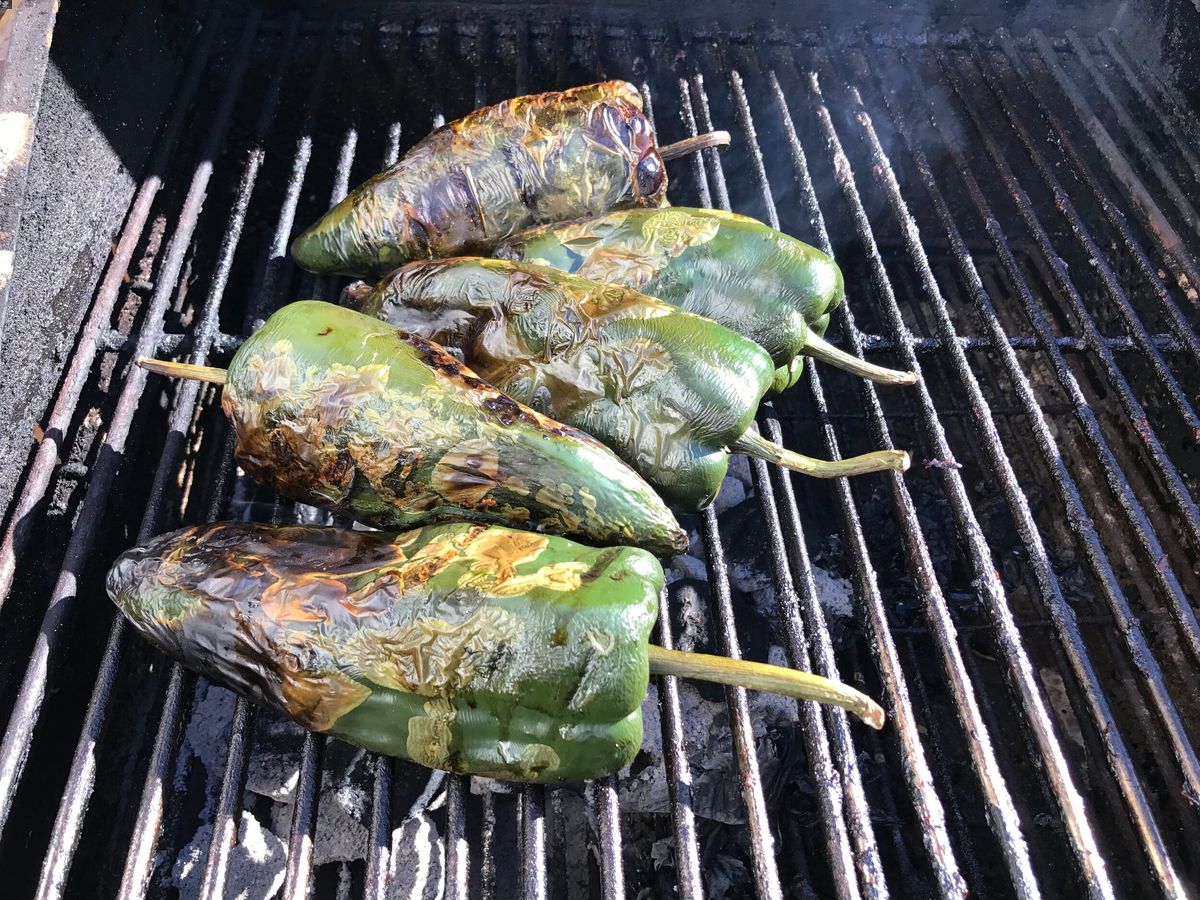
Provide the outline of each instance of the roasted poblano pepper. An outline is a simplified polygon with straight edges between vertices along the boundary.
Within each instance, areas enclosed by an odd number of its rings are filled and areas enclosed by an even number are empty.
[[[315,272],[377,277],[410,260],[489,252],[498,241],[527,226],[638,206],[659,206],[665,201],[666,171],[637,90],[628,82],[612,81],[562,91],[520,97],[484,108],[435,130],[406,153],[395,165],[364,183],[294,241],[291,254],[301,267]]]
[[[216,524],[169,533],[121,556],[108,575],[108,593],[136,628],[156,646],[188,667],[252,700],[278,709],[310,729],[431,767],[518,781],[549,783],[583,780],[616,772],[632,760],[642,741],[641,707],[651,670],[751,686],[844,706],[878,729],[884,720],[882,710],[862,694],[816,676],[768,666],[647,647],[664,573],[650,554],[633,548],[592,549],[558,537],[466,524],[431,526],[394,535],[313,527]]]
[[[596,281],[621,284],[720,323],[763,346],[778,367],[771,385],[776,392],[796,384],[805,354],[876,381],[912,384],[915,375],[879,367],[842,352],[823,339],[832,310],[843,301],[843,275],[834,261],[821,251],[749,217],[717,210],[681,208],[618,211],[594,218],[536,227],[504,241],[494,253],[500,258],[546,265]]]
[[[774,378],[775,364],[762,347],[723,326],[627,288],[592,281],[544,267],[493,259],[463,258],[411,263],[384,279],[374,290],[359,284],[345,291],[343,301],[410,331],[458,347],[482,376],[524,403],[599,438],[636,469],[671,503],[684,511],[702,509],[715,498],[727,470],[730,451],[752,455],[813,475],[832,477],[908,466],[907,453],[887,450],[833,463],[801,456],[762,439],[751,427],[760,401]]]
[[[305,300],[280,309],[240,347],[227,371],[146,360],[142,364],[157,371],[225,382],[222,405],[237,431],[236,458],[246,472],[286,496],[340,513],[372,526],[392,528],[461,520],[514,525],[602,544],[629,544],[667,555],[687,548],[686,534],[650,486],[614,454],[591,437],[529,409],[483,381],[442,348],[371,317],[327,303]]]

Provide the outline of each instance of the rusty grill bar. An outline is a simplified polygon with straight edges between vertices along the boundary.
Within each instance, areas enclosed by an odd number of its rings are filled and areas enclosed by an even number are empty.
[[[1200,531],[1196,229],[1200,171],[1194,112],[1112,34],[966,34],[918,42],[899,36],[657,29],[628,23],[393,17],[384,13],[307,21],[296,15],[208,27],[199,41],[88,316],[0,546],[0,602],[30,597],[37,618],[4,701],[7,724],[0,750],[0,854],[42,899],[86,890],[130,898],[158,896],[193,823],[212,823],[200,862],[199,896],[225,897],[259,720],[247,703],[236,703],[209,805],[192,811],[176,788],[181,740],[198,681],[131,640],[102,597],[101,573],[117,548],[184,522],[235,516],[312,522],[312,511],[272,497],[237,473],[213,389],[148,380],[133,356],[169,352],[199,363],[224,358],[273,308],[302,296],[334,297],[341,284],[295,272],[286,255],[290,234],[436,124],[504,96],[614,76],[640,84],[664,142],[718,126],[734,132],[734,146],[675,164],[673,201],[745,211],[837,255],[849,286],[831,335],[853,352],[879,354],[924,373],[916,389],[880,388],[810,365],[804,385],[763,407],[758,426],[773,440],[829,456],[894,445],[914,449],[914,471],[818,485],[751,462],[753,535],[709,511],[689,523],[706,568],[713,647],[730,656],[766,652],[731,576],[734,557],[761,537],[774,603],[775,637],[790,665],[857,682],[886,701],[889,729],[870,735],[839,711],[800,703],[796,725],[807,787],[769,783],[760,772],[761,743],[745,691],[725,691],[744,822],[733,839],[697,815],[679,684],[657,682],[668,813],[656,818],[621,812],[618,779],[572,789],[523,788],[512,794],[374,757],[365,865],[329,876],[313,866],[326,739],[294,730],[299,760],[281,896],[391,896],[393,829],[434,805],[446,898],[556,897],[581,879],[564,871],[579,836],[563,829],[577,804],[588,824],[588,894],[613,899],[656,887],[647,833],[669,841],[673,889],[688,900],[711,893],[717,841],[745,864],[747,890],[767,896],[1183,897],[1200,877],[1196,737]],[[52,495],[66,491],[77,521],[62,551],[38,547]],[[852,620],[823,610],[816,562],[853,582]],[[103,421],[98,450],[76,460],[73,441],[97,409]],[[679,607],[666,591],[656,641],[677,643]],[[35,792],[53,798],[54,819],[27,827]],[[62,727],[76,734],[73,756],[46,749]],[[138,294],[138,266],[151,268],[150,295]],[[75,498],[70,467],[87,472]]]

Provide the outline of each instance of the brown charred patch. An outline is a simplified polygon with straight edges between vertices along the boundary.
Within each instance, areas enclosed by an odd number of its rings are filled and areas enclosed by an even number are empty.
[[[529,418],[524,412],[519,404],[505,395],[498,395],[487,399],[483,403],[484,408],[491,412],[502,425],[507,426],[516,421]]]
[[[476,382],[481,383],[467,367],[452,355],[439,346],[416,335],[405,333],[404,340],[421,355],[421,360],[430,367],[458,380],[465,380],[469,378]]]
[[[317,336],[326,336],[332,333],[333,329],[331,326],[327,326],[317,333]]]
[[[281,704],[287,713],[307,728],[319,732],[328,730],[344,715],[362,703],[371,693],[370,689],[337,672],[317,673],[306,672],[294,658],[289,655],[277,659]]]

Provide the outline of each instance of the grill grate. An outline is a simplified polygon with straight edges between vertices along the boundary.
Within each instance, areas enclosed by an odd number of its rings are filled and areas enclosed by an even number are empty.
[[[180,737],[199,687],[194,677],[152,655],[102,603],[99,575],[118,548],[184,521],[233,517],[310,521],[314,511],[275,498],[238,475],[212,388],[149,382],[132,356],[179,353],[198,363],[225,357],[269,311],[298,296],[333,297],[341,284],[295,272],[285,254],[291,233],[437,123],[508,95],[619,75],[640,83],[664,142],[717,126],[734,131],[735,146],[673,167],[674,201],[746,211],[836,254],[851,286],[832,330],[843,345],[924,372],[918,388],[884,390],[811,365],[801,387],[763,408],[758,425],[773,440],[829,456],[894,445],[914,448],[914,471],[826,484],[797,481],[757,460],[748,467],[754,499],[690,522],[707,575],[709,624],[717,651],[763,659],[774,635],[791,665],[862,683],[889,707],[889,729],[869,734],[837,711],[800,703],[794,733],[799,761],[778,777],[761,764],[773,752],[744,690],[724,691],[743,826],[718,828],[699,811],[681,687],[670,677],[656,684],[667,798],[661,817],[623,812],[616,778],[575,790],[528,787],[511,794],[372,757],[364,866],[316,867],[326,739],[293,730],[297,758],[281,896],[392,896],[394,829],[436,797],[445,897],[656,894],[669,881],[680,898],[728,895],[1109,897],[1184,896],[1198,878],[1200,763],[1196,760],[1199,558],[1196,259],[1200,181],[1193,112],[1153,74],[1135,64],[1114,33],[936,38],[662,29],[624,23],[410,16],[381,13],[309,21],[298,15],[210,26],[197,42],[154,158],[132,204],[0,546],[2,613],[43,618],[4,647],[27,664],[0,694],[9,722],[0,749],[0,855],[25,893],[167,897],[175,861],[197,823],[210,822],[196,883],[204,899],[225,896],[263,722],[238,701],[200,806],[184,784]],[[666,647],[695,639],[675,589],[665,591],[656,639]],[[760,615],[736,575],[759,543],[773,614]],[[848,619],[822,607],[822,568],[852,580],[854,609]],[[61,496],[75,523],[63,549],[45,543]],[[96,414],[104,423],[98,451],[71,454]],[[583,873],[571,827],[583,809],[591,855]],[[649,847],[660,839],[672,850],[655,872]],[[31,797],[62,797],[52,821]],[[148,286],[134,274],[139,250],[154,274]]]

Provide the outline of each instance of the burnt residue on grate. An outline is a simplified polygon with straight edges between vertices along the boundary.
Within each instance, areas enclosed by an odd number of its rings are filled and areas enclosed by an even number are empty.
[[[964,33],[920,39],[694,25],[683,30],[615,19],[471,16],[366,11],[212,22],[193,43],[178,88],[47,421],[70,454],[46,442],[34,452],[0,551],[3,741],[0,745],[0,862],[20,895],[423,897],[962,897],[1182,896],[1200,878],[1197,757],[1200,557],[1196,221],[1200,170],[1193,112],[1112,33]],[[737,461],[712,512],[687,520],[692,552],[669,562],[658,642],[814,669],[855,683],[887,702],[889,728],[870,734],[835,710],[660,678],[646,699],[646,744],[628,772],[596,784],[547,790],[441,776],[305,733],[168,664],[126,633],[97,580],[116,551],[176,524],[221,517],[322,522],[322,513],[281,500],[238,474],[215,390],[148,377],[130,359],[150,351],[218,365],[270,311],[295,298],[336,296],[343,283],[295,271],[286,254],[289,237],[435,126],[490,101],[604,77],[626,77],[642,88],[663,142],[715,126],[733,132],[733,146],[673,164],[672,202],[747,212],[834,253],[846,272],[848,295],[830,334],[842,347],[922,371],[919,388],[878,388],[818,366],[761,412],[759,428],[803,453],[848,455],[891,444],[915,451],[912,472],[830,484],[794,477],[760,462]]]

